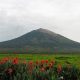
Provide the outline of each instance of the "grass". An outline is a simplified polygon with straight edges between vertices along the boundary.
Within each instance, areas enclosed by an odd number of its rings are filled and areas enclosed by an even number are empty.
[[[52,55],[46,54],[0,54],[0,59],[5,57],[9,57],[13,58],[14,57],[18,57],[20,59],[24,59],[28,61],[29,60],[34,60],[32,61],[41,60],[55,60],[57,64],[58,63],[63,65],[67,64],[70,64],[75,65],[80,68],[80,55],[78,54],[73,54],[75,55],[71,54],[70,55],[68,54],[63,55],[65,54],[54,54],[56,55],[50,54]]]

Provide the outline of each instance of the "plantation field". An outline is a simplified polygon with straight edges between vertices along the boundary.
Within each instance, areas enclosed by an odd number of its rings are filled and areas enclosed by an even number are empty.
[[[69,54],[71,55],[67,54],[63,55],[64,54],[56,54],[54,55],[50,54],[52,55],[46,54],[0,54],[0,59],[5,58],[3,57],[8,57],[13,58],[17,57],[22,60],[30,61],[34,61],[39,60],[37,61],[42,60],[46,60],[50,61],[51,60],[55,60],[57,64],[66,65],[64,64],[69,64],[77,66],[79,69],[80,67],[80,54]]]
[[[53,54],[55,55],[49,54],[51,55],[47,54],[0,54],[0,80],[80,80],[80,55],[78,54],[73,54],[75,55],[69,54],[71,55],[67,54],[63,55],[64,54]]]

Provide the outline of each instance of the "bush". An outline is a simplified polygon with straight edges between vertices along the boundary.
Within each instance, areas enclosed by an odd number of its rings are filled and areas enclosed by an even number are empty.
[[[50,61],[46,60],[36,61],[35,62],[31,61],[27,61],[21,60],[21,62],[18,58],[10,59],[5,58],[1,60],[0,63],[0,80],[80,80],[80,75],[79,77],[80,73],[80,69],[79,69],[76,67],[71,65],[67,65],[63,66],[60,64],[55,64],[55,61]]]

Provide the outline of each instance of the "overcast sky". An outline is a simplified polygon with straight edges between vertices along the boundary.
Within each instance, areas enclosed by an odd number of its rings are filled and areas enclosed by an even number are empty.
[[[32,30],[37,29],[41,27],[42,28],[48,29],[52,31],[60,34],[73,40],[80,42],[80,0],[0,0],[0,41],[3,41],[12,39],[22,35],[26,33],[31,31]]]

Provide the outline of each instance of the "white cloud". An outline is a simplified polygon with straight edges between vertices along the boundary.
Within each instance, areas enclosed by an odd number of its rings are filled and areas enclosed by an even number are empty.
[[[79,32],[80,26],[80,0],[0,0],[0,41],[11,39],[19,36],[24,34],[25,33],[37,28],[41,27],[46,28],[59,33],[76,41],[79,41],[80,43],[80,35],[79,37],[80,31]]]

